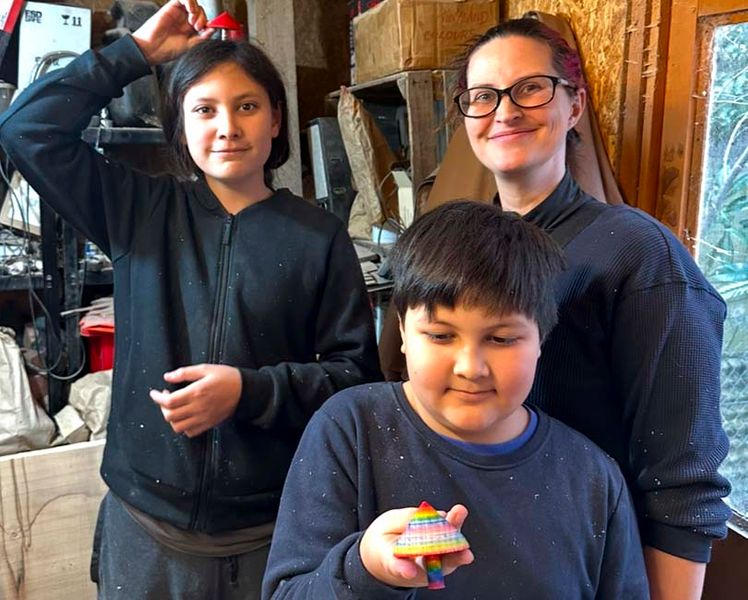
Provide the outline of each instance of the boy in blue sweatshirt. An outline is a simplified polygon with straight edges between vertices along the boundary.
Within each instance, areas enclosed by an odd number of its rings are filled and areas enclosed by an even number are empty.
[[[636,599],[649,597],[640,538],[628,490],[617,464],[584,436],[525,403],[532,386],[542,342],[557,320],[553,284],[564,263],[561,251],[545,233],[520,218],[492,206],[470,202],[448,203],[420,218],[398,241],[392,256],[395,280],[392,300],[398,313],[410,381],[357,386],[336,394],[314,415],[303,436],[285,485],[263,588],[263,598],[356,598],[381,600],[418,597],[543,599]],[[392,547],[423,499],[444,512],[470,542],[470,549],[444,557],[447,590],[429,591],[422,563],[394,556]]]

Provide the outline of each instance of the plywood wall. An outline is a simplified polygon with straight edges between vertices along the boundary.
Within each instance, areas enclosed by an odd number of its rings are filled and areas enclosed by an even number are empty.
[[[103,440],[0,457],[0,599],[5,600],[93,600],[96,596],[96,587],[90,580],[90,560],[94,529],[99,505],[106,489],[98,472],[104,444]]]
[[[571,25],[577,39],[591,93],[591,98],[597,113],[602,135],[612,165],[618,164],[620,130],[620,116],[623,107],[624,93],[622,82],[625,72],[625,49],[627,16],[630,0],[540,0],[502,0],[502,18],[516,18],[528,11],[540,11],[563,16]]]

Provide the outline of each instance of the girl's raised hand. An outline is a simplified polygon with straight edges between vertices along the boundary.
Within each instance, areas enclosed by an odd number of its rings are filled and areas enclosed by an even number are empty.
[[[196,0],[169,0],[150,18],[137,30],[132,34],[134,39],[150,65],[160,64],[174,59],[191,47],[210,37],[214,30],[206,27],[207,19],[204,11]]]

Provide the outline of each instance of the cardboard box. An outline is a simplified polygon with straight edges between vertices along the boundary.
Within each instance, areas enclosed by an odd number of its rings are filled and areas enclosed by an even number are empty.
[[[498,23],[498,0],[385,0],[353,20],[356,61],[356,82],[361,83],[404,70],[428,69],[449,67],[454,59],[464,51],[465,45],[494,25]]]
[[[45,66],[46,72],[62,67],[72,60],[72,56],[65,54],[54,58],[53,52],[81,54],[90,48],[92,19],[91,10],[87,8],[28,1],[25,5],[21,15],[19,28],[18,77],[17,91],[14,97],[18,97],[22,89],[28,86],[37,69],[41,60],[46,57],[49,61]]]

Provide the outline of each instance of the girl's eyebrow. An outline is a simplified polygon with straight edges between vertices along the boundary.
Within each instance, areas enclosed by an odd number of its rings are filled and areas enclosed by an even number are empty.
[[[257,99],[261,98],[261,94],[253,92],[244,92],[230,99],[230,100],[234,102],[247,99]],[[215,101],[215,98],[210,96],[203,96],[191,100],[192,103],[206,102],[210,102]]]

